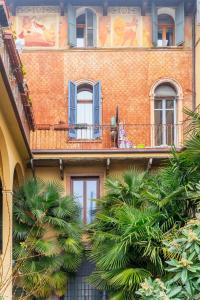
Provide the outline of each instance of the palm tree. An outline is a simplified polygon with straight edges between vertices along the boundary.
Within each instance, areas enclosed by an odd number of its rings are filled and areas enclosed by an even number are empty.
[[[15,296],[20,295],[21,299],[46,299],[52,295],[62,296],[65,292],[68,278],[70,273],[76,271],[81,261],[82,252],[81,237],[81,230],[79,214],[79,210],[73,198],[69,197],[63,196],[63,191],[59,184],[52,182],[44,182],[38,179],[37,180],[31,179],[24,184],[14,195],[14,205],[13,209],[14,217],[14,257],[15,261],[14,274]]]
[[[162,243],[163,239],[166,239],[170,231],[179,219],[177,214],[178,209],[170,216],[168,212],[173,212],[174,202],[177,197],[182,197],[183,191],[179,186],[170,186],[170,192],[164,189],[164,183],[160,184],[157,182],[159,175],[150,176],[146,173],[134,170],[123,174],[122,179],[112,178],[108,178],[106,182],[107,195],[98,201],[100,208],[95,221],[90,227],[92,243],[92,248],[90,256],[91,260],[96,263],[96,271],[89,277],[89,282],[98,288],[110,291],[111,299],[135,299],[135,292],[142,281],[151,274],[154,276],[161,276],[164,272],[163,263],[167,254]]]

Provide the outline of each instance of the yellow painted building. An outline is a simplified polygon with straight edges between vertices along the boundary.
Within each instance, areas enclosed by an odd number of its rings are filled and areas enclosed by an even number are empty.
[[[23,82],[23,76],[21,66],[21,62],[12,37],[10,34],[6,34],[4,27],[8,26],[7,12],[4,3],[0,0],[0,232],[0,295],[8,300],[12,300],[12,203],[13,191],[17,185],[23,182],[25,174],[26,165],[27,161],[31,159],[31,152],[29,146],[29,137],[30,129],[33,129],[33,119],[31,107],[28,103],[28,91]]]

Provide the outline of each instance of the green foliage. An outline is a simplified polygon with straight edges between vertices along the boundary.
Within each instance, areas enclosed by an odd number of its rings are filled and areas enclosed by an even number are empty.
[[[166,269],[168,273],[167,279],[164,280],[164,283],[156,279],[154,281],[150,278],[141,284],[141,289],[136,293],[140,295],[142,300],[152,299],[153,300],[161,299],[166,300],[194,300],[200,298],[200,255],[199,257],[200,249],[200,222],[197,220],[192,220],[184,227],[179,231],[178,237],[170,242],[165,243],[171,253],[173,253],[175,258],[165,262],[168,266]],[[159,294],[161,298],[158,297]]]
[[[100,209],[96,216],[95,222],[90,226],[90,230],[92,242],[91,260],[96,263],[96,270],[89,278],[90,283],[100,289],[105,289],[110,291],[111,299],[134,299],[134,293],[138,288],[140,283],[151,274],[154,276],[161,276],[165,273],[163,263],[165,258],[171,255],[162,241],[170,237],[173,229],[179,228],[178,224],[183,221],[179,213],[181,200],[185,193],[185,189],[179,185],[178,180],[170,184],[171,175],[163,172],[159,175],[150,176],[140,171],[133,170],[125,173],[122,178],[110,178],[106,181],[107,195],[98,202]]]
[[[175,238],[178,229],[185,225],[188,220],[195,216],[199,205],[200,197],[200,165],[195,158],[194,162],[186,150],[178,155],[174,149],[172,152],[173,156],[168,166],[167,166],[159,172],[154,174],[149,174],[136,170],[127,172],[120,178],[108,178],[106,182],[107,194],[98,202],[99,206],[99,210],[94,223],[90,228],[92,243],[92,250],[91,257],[92,261],[96,263],[96,270],[89,278],[90,283],[100,289],[105,289],[109,291],[112,299],[134,299],[136,290],[143,279],[148,277],[149,274],[154,277],[162,277],[166,275],[165,265],[165,261],[174,258],[175,262],[177,253],[173,253],[163,241]],[[178,289],[172,285],[169,290],[173,292],[173,299],[176,299],[176,292]],[[191,270],[196,270],[191,267]]]
[[[14,195],[14,205],[13,209],[14,217],[14,253],[16,273],[14,275],[18,278],[15,281],[15,295],[21,295],[26,296],[26,299],[46,299],[52,295],[62,296],[66,289],[67,282],[70,272],[75,272],[79,266],[82,256],[81,233],[81,227],[79,217],[79,210],[73,198],[63,196],[63,191],[59,184],[52,182],[45,183],[40,180],[32,180],[26,182]]]

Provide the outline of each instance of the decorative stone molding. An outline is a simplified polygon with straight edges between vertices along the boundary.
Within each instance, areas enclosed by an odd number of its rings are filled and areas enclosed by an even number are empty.
[[[84,85],[84,84],[87,85],[92,85],[93,86],[96,82],[97,81],[86,79],[82,79],[78,80],[74,82],[77,86]]]
[[[155,123],[154,116],[154,106],[155,92],[156,88],[160,85],[169,84],[176,90],[177,94],[177,124],[181,124],[183,120],[183,91],[181,86],[179,83],[179,82],[172,78],[165,77],[158,80],[154,83],[150,90],[150,95],[149,93],[150,101],[150,121],[152,125]],[[181,142],[183,133],[181,127],[179,127],[178,130],[178,135],[179,145]],[[151,139],[151,145],[154,146],[154,137],[153,139],[154,134],[153,132]]]
[[[152,99],[154,100],[155,95],[155,91],[158,86],[164,84],[168,84],[172,85],[175,89],[176,90],[178,99],[181,100],[183,99],[183,91],[181,86],[178,81],[177,81],[174,79],[166,77],[166,78],[159,79],[159,80],[155,82],[151,88],[150,93],[150,97],[152,101]]]

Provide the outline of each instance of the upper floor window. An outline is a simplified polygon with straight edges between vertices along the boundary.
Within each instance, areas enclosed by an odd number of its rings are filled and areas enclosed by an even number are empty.
[[[158,16],[158,46],[172,46],[174,45],[175,37],[175,25],[174,21],[172,17],[166,14],[162,14]]]
[[[68,37],[70,46],[75,47],[96,47],[97,33],[97,19],[96,15],[92,10],[88,8],[77,10],[72,6],[69,3],[68,8]]]
[[[155,142],[155,146],[176,145],[178,128],[177,127],[177,112],[176,108],[177,104],[177,94],[175,90],[171,85],[167,84],[162,84],[157,87],[155,91],[154,108],[154,118],[155,124],[154,128]]]
[[[75,139],[95,139],[100,137],[101,105],[101,83],[99,82],[93,85],[89,84],[84,84],[78,85],[70,80],[69,84],[68,97],[68,104],[69,126],[69,137]]]
[[[184,42],[184,1],[180,1],[182,2],[175,8],[157,8],[155,2],[155,0],[153,0],[152,3],[152,24],[153,42],[154,46],[163,46],[182,45]],[[169,15],[167,11],[172,11],[174,16]],[[160,14],[159,11],[163,11]]]

